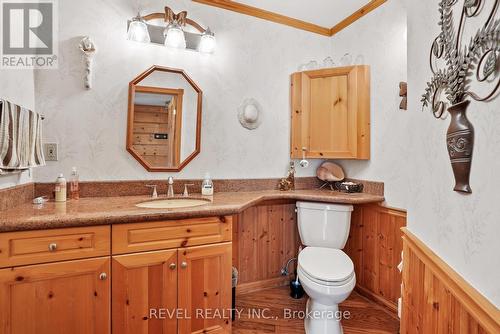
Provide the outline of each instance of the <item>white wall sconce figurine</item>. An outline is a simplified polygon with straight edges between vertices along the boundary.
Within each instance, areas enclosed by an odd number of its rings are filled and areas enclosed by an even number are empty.
[[[83,54],[85,63],[85,68],[84,85],[86,89],[92,89],[92,79],[93,59],[96,52],[97,51],[94,43],[89,36],[85,36],[81,41],[79,45],[79,48]]]

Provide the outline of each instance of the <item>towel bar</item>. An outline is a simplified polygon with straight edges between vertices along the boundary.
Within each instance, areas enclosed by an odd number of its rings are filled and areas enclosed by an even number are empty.
[[[45,118],[45,117],[42,113],[41,118],[43,121]],[[3,100],[0,99],[0,105],[4,104],[3,103]]]

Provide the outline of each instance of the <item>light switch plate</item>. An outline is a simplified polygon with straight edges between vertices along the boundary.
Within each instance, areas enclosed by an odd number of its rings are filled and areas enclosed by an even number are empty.
[[[48,161],[58,161],[58,144],[56,143],[46,143],[42,146],[44,147],[44,152],[45,160]]]

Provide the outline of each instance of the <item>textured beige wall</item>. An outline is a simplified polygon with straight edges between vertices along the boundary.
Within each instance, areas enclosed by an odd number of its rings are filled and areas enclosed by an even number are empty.
[[[438,1],[408,1],[408,50],[409,124],[406,135],[400,139],[407,144],[409,153],[399,167],[408,174],[408,188],[401,190],[408,193],[409,229],[419,237],[460,274],[476,288],[500,308],[500,243],[498,239],[500,232],[498,194],[500,187],[500,179],[498,175],[500,168],[500,132],[498,128],[500,121],[500,99],[485,103],[472,102],[467,115],[475,127],[475,148],[472,167],[471,184],[473,195],[463,195],[453,191],[454,181],[445,141],[449,120],[438,120],[433,117],[429,110],[421,111],[420,97],[431,75],[428,63],[429,50],[432,42],[439,32],[438,22],[439,18]],[[480,20],[468,23],[467,34],[475,31]],[[493,1],[485,1],[485,7],[493,6]],[[466,34],[465,41],[470,41]]]
[[[12,70],[0,69],[0,98],[5,99],[22,106],[31,109],[33,109],[35,105],[34,86],[34,75],[33,70]],[[32,180],[31,175],[28,171],[17,174],[9,175],[0,175],[0,189],[6,188],[29,182]]]
[[[48,162],[47,167],[36,170],[36,179],[40,181],[52,181],[60,171],[68,175],[73,165],[78,167],[84,180],[136,179],[167,178],[167,173],[149,173],[125,151],[128,82],[153,64],[184,69],[204,92],[201,153],[181,172],[173,176],[200,178],[208,170],[214,178],[260,178],[285,176],[289,160],[289,76],[299,65],[312,59],[321,60],[330,54],[331,46],[329,38],[251,17],[187,1],[141,1],[145,13],[160,11],[167,4],[176,11],[187,9],[190,16],[204,26],[209,26],[216,34],[218,46],[215,54],[209,56],[190,51],[171,50],[159,45],[146,45],[126,40],[126,20],[136,14],[136,1],[112,0],[106,1],[90,0],[86,1],[67,0],[59,2],[60,28],[59,69],[54,71],[36,71],[36,105],[46,116],[45,140],[59,142],[60,162]],[[77,45],[82,35],[90,35],[95,40],[98,50],[95,60],[94,88],[89,91],[83,90],[83,63]],[[244,98],[256,98],[263,107],[263,122],[259,129],[252,132],[241,127],[237,119],[237,109]],[[314,175],[314,164],[309,169],[298,171],[304,175]]]

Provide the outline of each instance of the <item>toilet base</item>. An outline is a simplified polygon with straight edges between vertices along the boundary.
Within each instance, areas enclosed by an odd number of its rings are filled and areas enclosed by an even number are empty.
[[[343,334],[343,331],[339,317],[339,309],[337,304],[333,305],[324,305],[314,301],[310,297],[307,302],[306,311],[307,316],[304,323],[306,334]]]

